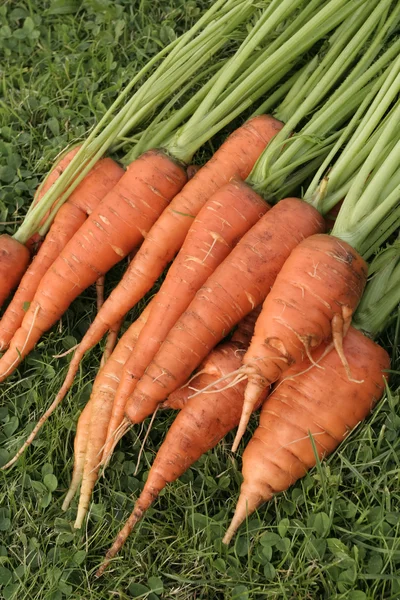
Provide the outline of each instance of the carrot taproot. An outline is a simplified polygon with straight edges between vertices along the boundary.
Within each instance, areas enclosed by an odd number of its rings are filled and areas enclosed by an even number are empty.
[[[87,448],[90,423],[92,416],[92,404],[89,400],[80,415],[77,425],[74,441],[74,466],[70,485],[62,505],[62,510],[66,511],[69,507],[81,483],[84,469],[84,464]]]
[[[96,482],[100,466],[103,449],[112,420],[116,418],[114,411],[114,397],[121,375],[123,367],[134,347],[141,330],[145,324],[151,309],[154,298],[147,306],[138,318],[128,329],[121,338],[111,355],[100,370],[95,380],[90,399],[92,414],[87,433],[87,442],[81,479],[81,488],[76,519],[74,527],[80,528],[89,506],[91,495]]]
[[[333,451],[356,425],[367,416],[384,391],[385,370],[389,369],[390,361],[387,351],[351,326],[344,340],[344,351],[356,381],[350,380],[338,352],[334,349],[324,356],[327,344],[323,344],[312,355],[313,362],[319,364],[315,367],[308,358],[288,369],[272,393],[263,404],[259,425],[244,452],[242,470],[244,479],[234,516],[223,541],[229,543],[241,523],[262,504],[278,493],[287,489],[317,463],[310,435],[320,459]]]
[[[167,433],[164,441],[159,449],[143,489],[127,522],[118,535],[111,549],[107,552],[105,560],[97,572],[97,577],[102,574],[110,561],[121,548],[137,522],[142,518],[144,513],[152,504],[166,485],[177,479],[203,454],[215,446],[239,421],[244,393],[243,384],[227,389],[222,389],[225,384],[219,383],[215,393],[201,394],[185,403]],[[229,342],[225,342],[213,350],[201,366],[193,384],[201,389],[233,371],[241,364],[241,353],[249,342],[251,335],[251,328],[259,311],[254,312],[246,317],[243,327],[241,323]],[[190,387],[191,381],[185,387]]]
[[[137,382],[143,375],[147,367],[156,354],[171,328],[186,309],[200,287],[222,262],[241,238],[270,207],[248,186],[239,179],[235,178],[214,194],[205,204],[194,221],[180,251],[172,264],[164,281],[158,292],[150,315],[140,335],[134,350],[125,365],[123,375],[116,394],[116,401],[124,405],[127,399],[132,393]]]
[[[247,314],[264,300],[284,263],[295,246],[305,238],[324,229],[324,221],[316,209],[296,198],[287,198],[276,205],[269,211],[247,232],[228,256],[208,279],[170,331],[163,344],[137,385],[126,406],[126,415],[131,423],[139,423],[155,409],[171,392],[182,384],[216,344]]]
[[[310,358],[312,350],[318,347],[323,341],[333,340],[345,364],[345,357],[341,348],[344,334],[348,327],[361,296],[367,279],[367,265],[360,255],[347,243],[333,236],[319,234],[306,239],[295,248],[283,266],[263,305],[263,309],[257,322],[253,339],[243,359],[243,365],[239,371],[239,376],[245,376],[248,380],[243,408],[243,413],[233,447],[234,452],[246,428],[248,418],[259,393],[274,382],[294,363],[301,362],[306,357]]]
[[[69,241],[101,201],[112,189],[124,173],[123,169],[115,162],[108,157],[98,162],[71,195],[68,200],[57,213],[53,223],[38,253],[26,271],[13,298],[3,316],[0,322],[0,351],[4,351],[8,346],[10,341],[22,322],[26,311],[35,294],[41,280]]]
[[[164,269],[181,247],[194,219],[210,197],[234,176],[243,179],[247,176],[259,156],[270,140],[283,125],[270,116],[260,115],[250,120],[230,135],[213,156],[186,184],[182,191],[178,193],[153,226],[129,266],[120,282],[107,299],[83,338],[72,359],[67,376],[57,398],[62,399],[72,383],[81,360],[85,353],[97,343],[116,321],[120,320],[151,288]]]
[[[132,249],[140,244],[152,225],[169,202],[183,186],[186,180],[186,174],[183,168],[160,151],[149,151],[132,163],[118,182],[86,220],[42,278],[34,297],[20,327],[12,338],[9,349],[0,360],[0,382],[12,373],[22,360],[27,355],[44,332],[56,322],[76,297],[99,277],[129,253]]]

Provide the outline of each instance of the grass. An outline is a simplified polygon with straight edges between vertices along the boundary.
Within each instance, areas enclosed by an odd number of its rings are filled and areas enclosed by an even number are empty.
[[[99,349],[87,356],[72,392],[13,470],[0,474],[0,598],[36,600],[135,598],[191,600],[196,599],[338,599],[355,600],[400,598],[400,423],[396,371],[392,377],[391,388],[368,421],[357,429],[336,453],[291,489],[260,509],[245,525],[230,548],[222,547],[221,538],[232,514],[240,483],[240,452],[236,458],[230,454],[231,436],[195,464],[177,483],[170,485],[134,532],[122,552],[102,579],[94,580],[94,572],[131,508],[173,414],[160,416],[153,427],[138,472],[134,475],[143,430],[130,433],[120,446],[104,478],[98,483],[85,529],[77,532],[72,529],[76,504],[65,515],[60,508],[72,471],[74,431],[79,414],[88,398],[100,355]],[[83,135],[111,102],[119,89],[145,61],[176,33],[188,27],[207,3],[199,1],[169,0],[51,0],[4,1],[0,8],[0,43],[1,85],[0,108],[0,219],[3,231],[12,232],[31,200],[34,189],[58,152],[69,142]],[[53,398],[65,374],[68,358],[52,358],[79,341],[95,313],[95,291],[90,289],[76,301],[58,325],[44,337],[19,370],[0,389],[0,460],[3,465]],[[381,340],[393,356],[393,371],[399,370],[399,320],[395,319]],[[109,290],[121,275],[121,266],[108,277]]]

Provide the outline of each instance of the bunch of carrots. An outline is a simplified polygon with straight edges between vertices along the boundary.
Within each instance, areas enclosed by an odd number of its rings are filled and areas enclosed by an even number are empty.
[[[99,576],[163,488],[237,426],[233,450],[237,449],[252,413],[261,407],[258,426],[243,454],[243,482],[235,514],[224,539],[227,544],[248,514],[299,479],[321,458],[332,452],[383,396],[391,362],[385,350],[372,340],[385,327],[400,297],[400,243],[391,239],[400,225],[400,101],[400,44],[395,34],[400,18],[400,5],[392,0],[273,0],[264,4],[235,0],[217,0],[193,28],[164,51],[124,91],[87,141],[63,155],[39,190],[22,226],[13,238],[1,235],[3,299],[18,285],[0,321],[0,382],[11,374],[80,293],[97,281],[101,291],[105,273],[124,257],[132,256],[123,278],[105,301],[100,301],[96,318],[72,354],[64,384],[25,442],[3,468],[14,465],[70,389],[84,355],[108,333],[106,351],[89,399],[79,419],[74,446],[75,460],[71,483],[62,507],[65,511],[80,490],[75,527],[83,525],[100,469],[108,466],[115,446],[127,431],[161,409],[179,411],[158,453],[134,509],[99,570]],[[250,118],[227,138],[200,170],[189,167],[194,155],[206,142],[261,99]],[[169,270],[150,302],[117,342],[118,333],[127,313],[151,290],[171,262]],[[124,168],[103,154],[108,150],[125,151]],[[226,53],[226,37],[235,32],[236,52]],[[30,251],[42,244],[30,263]]]

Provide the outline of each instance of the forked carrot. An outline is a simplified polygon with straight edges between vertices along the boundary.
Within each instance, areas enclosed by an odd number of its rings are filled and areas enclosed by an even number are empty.
[[[385,350],[351,326],[344,340],[344,349],[354,380],[350,380],[338,352],[334,348],[323,357],[327,345],[323,344],[312,355],[313,365],[308,358],[288,369],[262,408],[259,425],[243,454],[243,482],[235,514],[223,541],[229,543],[241,523],[262,504],[278,493],[287,489],[316,464],[311,435],[320,459],[333,451],[357,424],[367,416],[384,392],[385,371],[390,365],[390,359]]]
[[[188,401],[183,407],[170,428],[149,472],[145,485],[126,524],[118,535],[112,547],[107,553],[105,560],[97,572],[97,576],[101,575],[110,561],[121,548],[137,522],[142,518],[143,514],[157,498],[161,490],[169,483],[177,479],[203,454],[215,446],[239,421],[244,392],[243,384],[224,390],[225,384],[219,383],[215,392],[201,395]],[[201,366],[197,375],[186,387],[193,385],[201,389],[235,370],[241,364],[241,353],[250,339],[252,326],[259,311],[247,317],[244,327],[240,324],[231,341],[222,344],[213,350]]]
[[[322,343],[332,339],[345,364],[345,356],[342,349],[343,337],[349,326],[354,312],[361,297],[367,279],[367,265],[358,253],[344,241],[328,235],[315,235],[306,239],[295,248],[283,266],[270,292],[265,300],[261,314],[256,324],[254,336],[244,359],[238,376],[244,376],[248,379],[242,417],[233,448],[234,452],[247,426],[248,418],[259,395],[282,375],[294,363],[302,362],[305,357],[311,358],[312,351]],[[353,377],[348,368],[348,378]]]
[[[288,198],[280,202],[264,215],[252,229],[246,233],[237,245],[201,288],[189,306],[170,331],[163,344],[139,382],[126,407],[126,415],[131,423],[138,423],[154,411],[158,404],[185,381],[215,345],[247,314],[264,300],[289,254],[302,239],[324,229],[324,220],[316,209],[296,198]]]
[[[71,195],[68,200],[57,213],[53,223],[38,253],[25,273],[14,296],[0,322],[0,351],[4,351],[8,346],[10,341],[22,322],[26,311],[35,294],[41,280],[69,241],[78,230],[108,192],[110,192],[125,171],[108,157],[98,162]],[[46,183],[51,180],[53,175],[53,170]]]

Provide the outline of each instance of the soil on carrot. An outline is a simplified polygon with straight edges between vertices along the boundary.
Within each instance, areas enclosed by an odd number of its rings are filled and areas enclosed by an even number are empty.
[[[87,521],[81,531],[73,530],[76,503],[64,514],[61,509],[73,466],[73,438],[78,416],[89,397],[103,348],[92,351],[85,359],[71,392],[30,448],[11,471],[0,474],[0,598],[38,600],[133,598],[192,600],[299,599],[393,600],[400,598],[400,442],[399,353],[400,317],[394,319],[380,341],[392,356],[392,373],[389,389],[372,416],[351,435],[328,460],[311,471],[303,480],[252,515],[229,548],[222,545],[222,538],[232,516],[240,485],[240,455],[251,434],[244,439],[237,455],[230,454],[233,433],[200,460],[176,482],[163,491],[101,580],[93,578],[104,554],[133,507],[158,448],[173,417],[173,413],[158,414],[137,469],[138,453],[149,423],[130,432],[120,444],[104,477],[97,484]],[[13,233],[31,201],[39,180],[49,169],[56,155],[71,141],[80,141],[136,70],[168,42],[194,22],[209,3],[202,0],[4,0],[0,7],[0,232]],[[74,346],[81,338],[96,314],[94,286],[76,300],[57,326],[47,333],[17,372],[0,386],[0,466],[14,453],[57,392],[66,373],[69,357],[53,358]],[[107,276],[106,291],[112,290],[125,267],[120,265]],[[195,158],[198,163],[211,155],[215,140]],[[136,308],[127,317],[125,329],[138,313]]]

